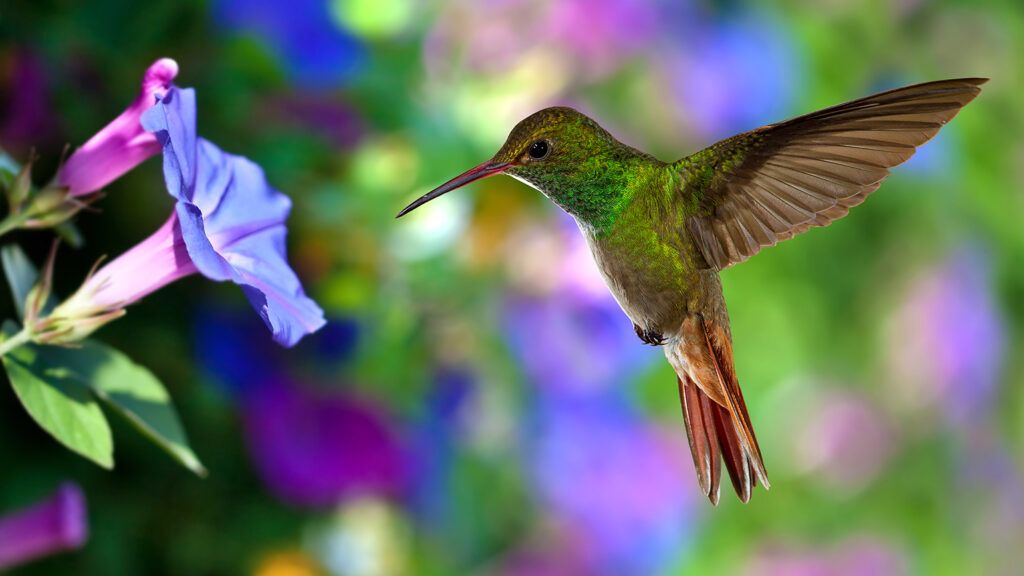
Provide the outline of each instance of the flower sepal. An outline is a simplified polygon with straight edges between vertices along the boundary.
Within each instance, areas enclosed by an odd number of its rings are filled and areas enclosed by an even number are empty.
[[[32,160],[23,165],[11,182],[5,188],[4,193],[10,213],[15,214],[22,211],[25,203],[32,191],[31,181],[32,161]]]

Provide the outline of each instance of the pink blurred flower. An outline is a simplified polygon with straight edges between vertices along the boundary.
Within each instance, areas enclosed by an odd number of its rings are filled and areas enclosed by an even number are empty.
[[[893,447],[893,427],[883,413],[867,399],[853,393],[833,391],[812,400],[804,410],[805,416],[798,416],[795,420],[801,423],[801,428],[795,436],[798,440],[795,446],[797,465],[806,472],[817,472],[832,487],[850,492],[857,491],[871,482],[880,472],[892,453]]]
[[[904,302],[892,317],[887,336],[886,350],[889,370],[894,382],[894,399],[912,408],[942,408],[951,424],[970,424],[989,410],[999,385],[1005,349],[1005,331],[1002,318],[993,294],[986,254],[981,249],[961,248],[913,283]]]
[[[88,529],[85,499],[80,489],[74,483],[65,483],[50,498],[33,506],[0,518],[0,571],[37,559],[64,551],[73,550],[82,546],[88,538]]]
[[[140,93],[127,109],[75,151],[63,166],[58,176],[59,184],[68,188],[70,197],[80,196],[95,192],[121,176],[148,158],[160,152],[161,147],[155,135],[145,131],[140,122],[141,115],[150,108],[166,93],[178,72],[178,65],[173,59],[163,58],[153,63],[144,74]]]
[[[903,552],[885,541],[867,536],[849,538],[831,547],[824,547],[819,544],[774,543],[763,547],[748,564],[744,573],[753,576],[769,574],[776,576],[856,576],[867,574],[874,576],[901,576],[909,573],[907,558]]]

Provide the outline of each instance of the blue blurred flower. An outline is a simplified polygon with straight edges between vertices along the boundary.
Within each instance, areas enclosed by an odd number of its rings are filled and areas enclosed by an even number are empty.
[[[298,350],[283,351],[260,334],[261,322],[250,314],[244,314],[239,309],[205,305],[195,311],[194,347],[201,366],[217,385],[233,397],[243,396],[284,371],[290,358],[293,365],[302,365],[308,369],[312,361],[323,361],[331,370],[347,362],[355,352],[360,329],[354,319],[343,317],[330,317],[324,327]]]
[[[785,32],[771,17],[761,15],[710,24],[679,48],[675,58],[669,58],[667,73],[680,108],[702,138],[718,139],[781,119],[785,116],[799,87],[797,52]]]
[[[541,399],[530,428],[527,452],[531,460],[534,482],[547,511],[584,539],[595,566],[602,566],[602,574],[653,574],[685,550],[698,504],[693,476],[686,459],[686,447],[680,437],[667,435],[634,415],[616,397],[585,400]]]
[[[939,404],[952,424],[963,425],[982,419],[990,408],[999,383],[1005,347],[1005,329],[994,298],[986,252],[977,248],[961,247],[913,284],[905,301],[891,320],[887,353],[891,371],[897,384],[895,398],[911,405]]]
[[[48,499],[31,507],[0,517],[0,571],[40,558],[81,547],[88,538],[88,525],[85,499],[79,487],[72,483],[65,483]]]
[[[407,467],[399,437],[383,411],[377,407],[348,393],[315,391],[283,378],[274,378],[249,393],[243,400],[243,417],[250,455],[263,481],[277,497],[293,505],[307,507],[327,507],[351,498],[368,495],[398,496],[407,484]]]
[[[233,396],[241,396],[259,386],[280,372],[281,360],[274,344],[259,333],[261,322],[250,313],[243,314],[239,310],[205,305],[195,311],[194,345],[195,355],[204,372],[211,376],[215,384]]]
[[[450,483],[453,464],[458,453],[462,420],[459,413],[465,406],[473,393],[476,385],[474,374],[466,367],[443,366],[436,371],[432,387],[425,397],[421,415],[409,428],[411,468],[413,472],[410,476],[414,481],[410,487],[410,506],[420,521],[431,526],[445,526],[454,521],[451,503]]]
[[[264,40],[278,56],[293,82],[308,88],[329,88],[352,78],[367,58],[366,49],[358,39],[335,23],[329,11],[329,2],[322,0],[294,0],[287,2],[272,0],[218,0],[213,3],[214,15],[226,28],[256,35]]]
[[[146,130],[155,134],[164,148],[164,173],[169,193],[177,200],[175,213],[180,223],[181,236],[192,264],[202,275],[217,281],[231,280],[241,287],[279,344],[291,346],[324,324],[323,312],[304,292],[298,278],[288,265],[285,252],[286,220],[291,208],[290,199],[269,185],[261,168],[245,158],[228,154],[196,135],[196,117],[195,94],[192,89],[175,89],[169,91],[158,104],[143,114],[142,122]]]

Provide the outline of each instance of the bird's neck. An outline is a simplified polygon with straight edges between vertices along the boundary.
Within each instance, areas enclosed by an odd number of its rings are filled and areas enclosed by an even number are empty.
[[[646,155],[625,154],[617,158],[592,157],[574,167],[571,174],[557,175],[550,177],[543,175],[516,176],[521,180],[538,189],[564,210],[570,214],[594,236],[600,237],[609,233],[615,228],[624,212],[637,194],[649,184],[659,163]]]

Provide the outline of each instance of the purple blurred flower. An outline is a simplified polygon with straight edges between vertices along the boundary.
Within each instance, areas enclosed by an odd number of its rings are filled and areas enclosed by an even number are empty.
[[[163,58],[152,64],[144,74],[140,94],[125,111],[75,151],[61,168],[58,178],[60,185],[68,187],[70,196],[82,196],[100,189],[160,151],[160,145],[154,136],[143,129],[140,120],[142,114],[153,106],[170,89],[178,71],[178,64],[170,58]]]
[[[312,133],[320,136],[339,148],[349,148],[357,142],[364,132],[363,123],[356,110],[346,103],[338,99],[336,95],[326,94],[290,93],[271,98],[267,103],[263,112],[269,119],[301,128],[305,133]]]
[[[72,483],[62,484],[50,498],[31,507],[0,517],[0,571],[37,559],[61,552],[80,548],[88,539],[88,528],[85,498],[78,486]]]
[[[287,2],[272,0],[217,0],[213,5],[215,16],[227,28],[253,34],[264,40],[277,55],[292,81],[309,88],[329,88],[349,79],[359,70],[366,59],[366,50],[359,40],[336,24],[329,10],[329,2],[322,0],[294,0]]]
[[[530,381],[548,393],[578,394],[592,394],[624,384],[633,374],[659,357],[657,351],[645,346],[637,339],[629,322],[604,284],[585,242],[571,222],[558,231],[563,244],[561,252],[541,255],[558,262],[554,290],[546,294],[521,294],[508,297],[503,316],[507,337]]]
[[[544,31],[553,42],[564,47],[585,70],[598,77],[611,73],[625,60],[635,55],[651,45],[651,38],[657,34],[660,20],[656,4],[647,0],[567,0],[560,2],[552,3],[543,26]]]
[[[321,309],[306,296],[295,273],[289,268],[285,253],[285,222],[291,206],[290,200],[269,185],[260,167],[245,158],[228,154],[195,134],[195,91],[171,87],[155,107],[143,114],[142,123],[164,147],[164,172],[168,191],[177,201],[171,218],[153,235],[92,275],[70,299],[57,307],[51,317],[59,321],[57,333],[66,325],[72,331],[60,338],[75,341],[120,314],[123,308],[173,281],[196,272],[216,281],[230,280],[240,286],[279,344],[290,347],[325,323]]]
[[[401,492],[407,481],[406,464],[398,436],[380,409],[347,394],[320,392],[307,389],[278,377],[255,389],[244,399],[243,416],[250,454],[258,472],[270,490],[282,500],[297,506],[310,507],[327,507],[349,498],[366,495],[394,496]]]
[[[867,574],[874,576],[901,576],[910,573],[906,556],[901,550],[884,541],[868,537],[853,537],[845,540],[830,549],[822,547],[819,543],[803,545],[787,543],[764,546],[758,554],[748,565],[744,573],[753,576],[768,574],[779,576],[857,576]]]
[[[798,87],[798,68],[795,50],[784,31],[770,18],[762,16],[757,18],[747,18],[706,26],[704,34],[694,37],[694,44],[679,48],[678,59],[670,59],[668,74],[681,110],[687,111],[686,121],[692,122],[702,138],[721,138],[771,122],[777,121],[784,116]]]
[[[887,350],[891,374],[898,385],[895,396],[907,404],[919,406],[939,402],[952,424],[963,425],[981,418],[990,407],[999,382],[1005,347],[1005,331],[1001,317],[993,298],[986,255],[979,249],[961,248],[913,284],[906,300],[891,320]]]
[[[575,401],[554,400],[541,403],[531,430],[530,454],[536,487],[548,511],[588,543],[588,551],[596,564],[610,574],[640,574],[654,572],[683,551],[698,503],[694,497],[697,493],[692,473],[685,459],[686,447],[678,435],[667,435],[631,414],[616,397],[595,400]]]
[[[834,488],[850,492],[858,490],[870,483],[881,470],[895,448],[892,426],[886,417],[866,399],[850,392],[833,391],[814,398],[802,411],[804,415],[796,414],[792,420],[803,427],[794,435],[798,440],[795,446],[797,464],[805,470],[817,472]]]
[[[38,58],[31,52],[15,48],[7,54],[0,54],[0,67],[10,73],[2,78],[2,92],[10,95],[0,105],[4,115],[0,121],[0,143],[7,148],[26,148],[39,145],[42,138],[48,140],[53,137],[56,120],[49,107],[45,75],[43,67]]]

